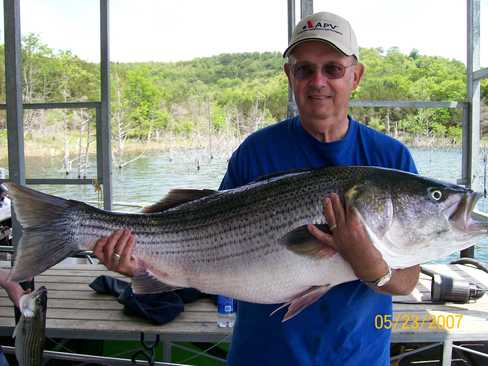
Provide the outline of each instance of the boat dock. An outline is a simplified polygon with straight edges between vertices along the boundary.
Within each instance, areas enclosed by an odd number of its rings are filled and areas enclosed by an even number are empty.
[[[97,294],[87,285],[100,275],[108,275],[120,278],[118,274],[106,270],[104,266],[96,264],[69,264],[61,263],[36,277],[36,287],[43,285],[48,288],[48,306],[46,332],[48,338],[103,340],[127,340],[140,341],[142,333],[146,340],[154,340],[158,334],[163,345],[165,362],[171,362],[171,351],[176,342],[230,342],[231,329],[216,327],[216,309],[214,304],[207,299],[184,305],[186,310],[173,321],[161,326],[152,325],[143,320],[126,315],[122,312],[123,307],[113,296]],[[380,316],[372,321],[377,328],[391,326],[392,330],[392,343],[412,344],[429,343],[425,348],[443,347],[442,366],[451,365],[452,351],[467,341],[486,341],[488,334],[488,296],[484,296],[476,302],[465,304],[429,304],[430,296],[430,278],[422,273],[420,283],[411,295],[394,297],[394,313],[391,319]],[[488,273],[465,265],[429,265],[428,268],[456,278],[478,283],[488,289]],[[0,289],[0,335],[9,337],[12,333],[15,324],[13,307],[5,292]],[[393,357],[398,360],[408,354]],[[3,262],[3,267],[9,267],[8,262]]]

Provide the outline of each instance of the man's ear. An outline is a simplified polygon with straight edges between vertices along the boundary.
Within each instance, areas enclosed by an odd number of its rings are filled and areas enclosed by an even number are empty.
[[[353,90],[355,90],[358,86],[363,76],[365,68],[363,64],[359,63],[358,64],[354,66],[354,72],[353,70],[354,75],[353,84]]]
[[[283,69],[286,75],[287,75],[288,81],[289,86],[291,87],[291,70],[290,65],[289,63],[285,63],[283,67]]]
[[[289,78],[290,72],[290,67],[289,63],[284,63],[283,68],[285,73]]]

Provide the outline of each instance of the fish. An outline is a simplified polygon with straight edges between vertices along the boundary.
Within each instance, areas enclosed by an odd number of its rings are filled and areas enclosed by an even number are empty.
[[[356,211],[369,237],[392,269],[404,268],[437,259],[468,247],[488,233],[488,223],[474,219],[472,212],[480,195],[470,189],[415,174],[387,168],[356,167],[331,167],[270,175],[242,187],[222,191],[183,189],[172,190],[165,198],[146,209],[146,213],[122,213],[105,211],[74,200],[67,200],[10,183],[8,191],[23,232],[17,248],[16,261],[10,275],[13,280],[23,280],[44,271],[67,257],[81,251],[92,249],[97,239],[121,228],[128,228],[137,237],[133,254],[138,265],[132,280],[133,291],[140,294],[170,291],[176,288],[193,287],[210,294],[220,294],[244,301],[265,304],[284,304],[289,308],[282,321],[291,319],[336,285],[358,279],[351,267],[337,252],[324,250],[324,245],[308,232],[307,225],[314,224],[327,232],[328,226],[323,213],[323,198],[335,191],[343,202]]]
[[[23,295],[19,300],[19,305],[21,316],[14,330],[13,336],[15,339],[15,355],[20,366],[40,366],[42,363],[42,357],[44,349],[45,341],[46,313],[47,309],[47,290],[43,285],[33,292]]]

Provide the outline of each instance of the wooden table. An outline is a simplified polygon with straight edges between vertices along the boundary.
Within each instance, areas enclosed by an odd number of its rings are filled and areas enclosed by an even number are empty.
[[[221,328],[216,326],[217,317],[215,305],[209,300],[203,299],[191,304],[185,304],[185,310],[175,320],[161,326],[153,325],[139,318],[125,315],[122,311],[123,307],[113,296],[97,294],[87,285],[100,275],[109,275],[114,277],[123,278],[121,275],[107,271],[103,265],[93,264],[83,264],[61,263],[35,278],[36,288],[43,285],[48,289],[48,306],[46,328],[46,336],[52,338],[107,340],[139,340],[142,332],[147,339],[154,339],[155,335],[159,334],[164,348],[165,361],[170,361],[171,342],[217,342],[223,340],[230,341],[231,329]],[[15,324],[13,307],[4,290],[0,288],[0,335],[7,336],[12,335]],[[3,262],[3,267],[9,267],[8,263]]]
[[[93,264],[70,264],[62,263],[36,277],[36,287],[43,285],[48,288],[47,336],[53,338],[111,340],[139,340],[141,332],[148,336],[159,334],[167,352],[165,358],[168,362],[171,342],[187,341],[196,342],[217,342],[223,340],[230,341],[231,329],[216,327],[216,307],[209,300],[200,300],[192,304],[185,305],[185,311],[170,323],[160,326],[152,325],[143,320],[125,315],[122,311],[123,306],[112,296],[96,294],[87,284],[100,275],[122,276],[107,271],[104,266]],[[474,303],[468,304],[421,305],[415,304],[394,304],[392,343],[438,342],[444,345],[444,365],[450,365],[453,342],[471,340],[488,340],[488,295]],[[455,277],[482,283],[488,289],[488,274],[466,266],[431,265],[430,268]],[[5,292],[0,289],[0,335],[11,335],[14,327],[13,307]],[[393,298],[396,301],[419,302],[430,299],[430,278],[421,274],[421,280],[412,295]],[[432,320],[439,320],[443,316],[446,320],[448,316],[460,318],[459,326],[448,327],[432,326]],[[414,330],[414,316],[426,321]]]

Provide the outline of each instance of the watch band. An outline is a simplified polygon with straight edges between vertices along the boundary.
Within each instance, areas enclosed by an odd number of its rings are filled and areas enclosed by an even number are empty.
[[[374,285],[377,287],[381,287],[388,283],[391,279],[392,275],[392,270],[390,266],[388,265],[387,264],[388,268],[387,273],[386,273],[382,276],[379,278],[373,281],[363,281],[367,283],[367,284]]]

